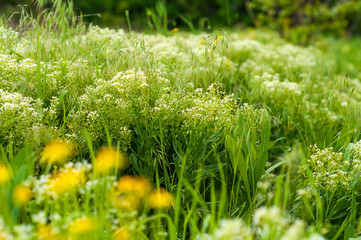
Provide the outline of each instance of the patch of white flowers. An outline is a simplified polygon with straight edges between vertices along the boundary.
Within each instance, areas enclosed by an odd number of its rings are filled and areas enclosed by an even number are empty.
[[[34,137],[36,134],[37,130],[43,126],[42,121],[42,116],[39,111],[42,103],[39,100],[35,101],[31,98],[25,97],[18,93],[10,93],[0,89],[0,142],[3,144],[7,144],[11,143],[15,146],[21,146],[25,143],[33,143]]]
[[[213,240],[241,240],[245,239],[250,240],[267,239],[296,240],[325,240],[322,236],[314,231],[314,228],[306,225],[306,223],[301,220],[297,219],[294,221],[284,212],[279,208],[275,206],[269,208],[263,207],[256,209],[253,218],[253,223],[250,227],[240,219],[233,219],[221,220],[218,227],[215,230],[213,234],[206,233],[198,235],[196,239]]]
[[[355,164],[351,164],[350,161],[346,160],[342,152],[334,152],[332,147],[321,150],[315,145],[312,146],[310,146],[309,151],[310,157],[305,163],[300,166],[300,170],[301,175],[305,177],[306,181],[310,181],[308,185],[313,185],[318,188],[323,190],[330,191],[336,191],[337,194],[343,193],[347,193],[351,192],[352,188],[353,174],[357,172],[360,166],[359,161],[356,157]],[[311,171],[312,179],[308,178],[308,171]],[[356,145],[356,150],[358,145]],[[356,154],[357,157],[357,151]]]

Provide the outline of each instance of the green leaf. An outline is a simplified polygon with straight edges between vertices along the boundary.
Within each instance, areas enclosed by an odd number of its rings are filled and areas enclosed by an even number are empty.
[[[344,240],[348,240],[353,238],[354,236],[355,238],[355,231],[353,227],[349,224],[345,229],[344,234]]]

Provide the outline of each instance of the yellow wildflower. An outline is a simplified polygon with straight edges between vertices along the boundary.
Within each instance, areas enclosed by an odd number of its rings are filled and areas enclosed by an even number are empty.
[[[114,233],[114,240],[128,240],[133,239],[132,236],[131,232],[127,229],[123,227],[119,229]]]
[[[149,198],[149,203],[151,208],[169,208],[173,206],[174,204],[174,199],[173,195],[164,189],[158,189],[151,194]]]
[[[116,150],[115,148],[111,147],[103,147],[97,154],[94,166],[96,172],[103,173],[109,172],[110,170],[115,168],[124,169],[129,166],[129,161],[127,157],[122,153]]]
[[[1,162],[0,164],[0,185],[9,181],[11,177],[11,173],[9,169],[4,165]]]
[[[223,38],[223,35],[219,35],[218,38],[219,39]]]
[[[33,195],[32,191],[31,191],[30,187],[26,186],[21,184],[22,185],[18,185],[14,190],[12,195],[12,199],[15,205],[21,206],[26,204],[27,203],[32,199]]]
[[[136,196],[131,194],[125,195],[114,192],[114,193],[112,196],[112,201],[115,207],[126,210],[131,211],[133,211],[139,208],[140,204],[140,200],[139,197]]]
[[[72,147],[70,143],[63,140],[58,139],[50,142],[45,146],[41,155],[41,162],[51,164],[58,163],[62,163],[66,162],[73,152]]]
[[[230,61],[231,60],[227,59],[225,64],[227,65],[225,66],[229,66],[230,65]]]
[[[214,44],[217,45],[218,41],[219,40],[214,40]]]
[[[204,44],[204,40],[200,39],[199,42],[200,44]]]
[[[152,191],[153,187],[150,181],[146,178],[142,176],[133,177],[128,175],[120,178],[118,182],[117,186],[112,193],[111,199],[116,207],[131,210],[136,210],[139,206],[144,197],[148,196],[151,191]]]
[[[177,28],[175,28],[171,30],[170,33],[173,34],[179,31],[181,29]]]
[[[201,49],[202,48],[200,44],[198,47],[198,49]]]
[[[73,221],[69,229],[69,231],[71,234],[78,235],[90,233],[96,230],[97,228],[97,224],[94,219],[87,217],[82,217]]]
[[[69,193],[76,189],[79,186],[85,182],[86,180],[85,172],[83,170],[79,170],[73,167],[65,169],[64,169],[60,171],[49,179],[47,183],[47,189],[51,194],[55,194],[57,196],[65,193]]]
[[[7,231],[5,230],[0,230],[0,240],[4,240],[13,239],[12,235]]]
[[[119,193],[124,194],[133,194],[140,198],[144,197],[149,194],[152,190],[153,188],[151,182],[146,178],[142,176],[133,177],[133,176],[126,175],[126,176],[121,177],[118,182],[117,189]]]
[[[37,237],[41,240],[61,240],[65,239],[63,236],[58,233],[54,229],[51,225],[47,224],[42,224],[37,227],[36,232]]]

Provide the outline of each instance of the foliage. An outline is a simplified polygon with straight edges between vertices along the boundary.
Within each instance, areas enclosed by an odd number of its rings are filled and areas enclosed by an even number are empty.
[[[347,41],[323,37],[308,47],[296,46],[267,30],[231,31],[217,30],[212,33],[193,34],[181,31],[163,31],[165,13],[154,12],[154,21],[159,21],[162,34],[146,34],[84,25],[67,6],[56,0],[51,8],[36,16],[23,15],[18,29],[10,29],[4,22],[0,27],[0,163],[0,238],[14,239],[175,239],[341,239],[360,237],[360,186],[359,182],[361,157],[359,100],[361,95],[358,37]]]
[[[358,33],[361,28],[361,19],[359,13],[361,9],[361,3],[356,0],[335,1],[287,0],[214,0],[205,2],[185,0],[168,1],[164,0],[130,1],[123,1],[109,0],[101,2],[94,0],[80,0],[68,3],[74,4],[74,8],[79,16],[83,16],[86,21],[103,26],[131,28],[141,30],[152,29],[164,34],[169,34],[169,30],[177,28],[188,29],[194,32],[215,29],[221,26],[239,26],[264,27],[277,31],[285,38],[294,43],[307,44],[320,34],[330,34],[336,36],[350,36]],[[3,4],[5,8],[16,9],[16,5],[21,4],[31,6],[35,14],[44,10],[36,7],[34,3],[29,0],[18,1],[6,0]],[[15,14],[13,20],[17,19],[19,14]],[[60,1],[53,1],[57,6]],[[11,9],[7,10],[8,14],[12,13]],[[39,1],[45,3],[50,1]],[[49,7],[51,3],[44,6]]]

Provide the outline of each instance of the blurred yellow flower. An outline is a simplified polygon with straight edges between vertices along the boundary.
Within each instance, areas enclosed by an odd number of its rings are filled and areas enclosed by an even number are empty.
[[[170,33],[173,34],[179,31],[181,29],[177,28],[175,28],[171,30]]]
[[[76,235],[87,234],[92,232],[96,230],[97,228],[97,224],[95,220],[91,218],[87,217],[82,217],[73,221],[69,229],[70,234]]]
[[[22,184],[15,187],[15,188],[12,195],[12,199],[15,205],[21,206],[26,204],[27,203],[32,199],[33,195],[31,188]]]
[[[61,240],[66,239],[56,231],[51,225],[47,224],[42,224],[37,227],[36,232],[37,237],[41,240]]]
[[[134,176],[127,175],[122,177],[118,180],[117,189],[118,193],[123,194],[133,194],[140,198],[144,197],[149,194],[152,190],[153,188],[151,183],[146,177],[142,176],[138,176],[134,177]]]
[[[174,199],[173,195],[164,189],[160,188],[162,189],[155,190],[150,196],[149,199],[149,203],[151,208],[171,208],[174,204]]]
[[[129,161],[127,157],[122,153],[116,150],[115,148],[111,147],[103,147],[97,154],[94,166],[96,172],[101,173],[106,173],[115,168],[124,169],[128,167],[129,163]]]
[[[140,200],[139,197],[136,196],[131,194],[129,195],[124,195],[114,192],[114,193],[112,196],[112,200],[115,207],[126,210],[131,211],[133,211],[139,208],[140,204]]]
[[[85,171],[77,169],[73,167],[70,168],[64,169],[61,170],[50,178],[47,183],[47,190],[48,190],[50,194],[54,194],[57,196],[66,193],[70,193],[86,181]]]
[[[204,40],[200,39],[199,42],[200,44],[204,44]]]
[[[129,240],[133,239],[131,232],[127,229],[123,227],[119,229],[114,233],[114,240]]]
[[[1,162],[0,164],[0,185],[9,181],[11,177],[11,173],[9,169],[4,165]]]
[[[219,39],[223,38],[223,35],[219,35],[218,38]]]
[[[127,175],[120,178],[118,182],[117,186],[111,194],[111,198],[115,206],[119,208],[130,210],[130,211],[138,209],[145,197],[149,195],[153,188],[152,184],[146,177],[142,176],[135,176],[137,177]]]
[[[41,162],[50,164],[59,163],[63,163],[67,161],[68,159],[73,153],[72,145],[70,143],[63,140],[58,139],[50,142],[45,146],[41,155]]]
[[[6,240],[13,239],[12,233],[11,235],[8,231],[4,230],[1,230],[0,228],[0,240]]]

